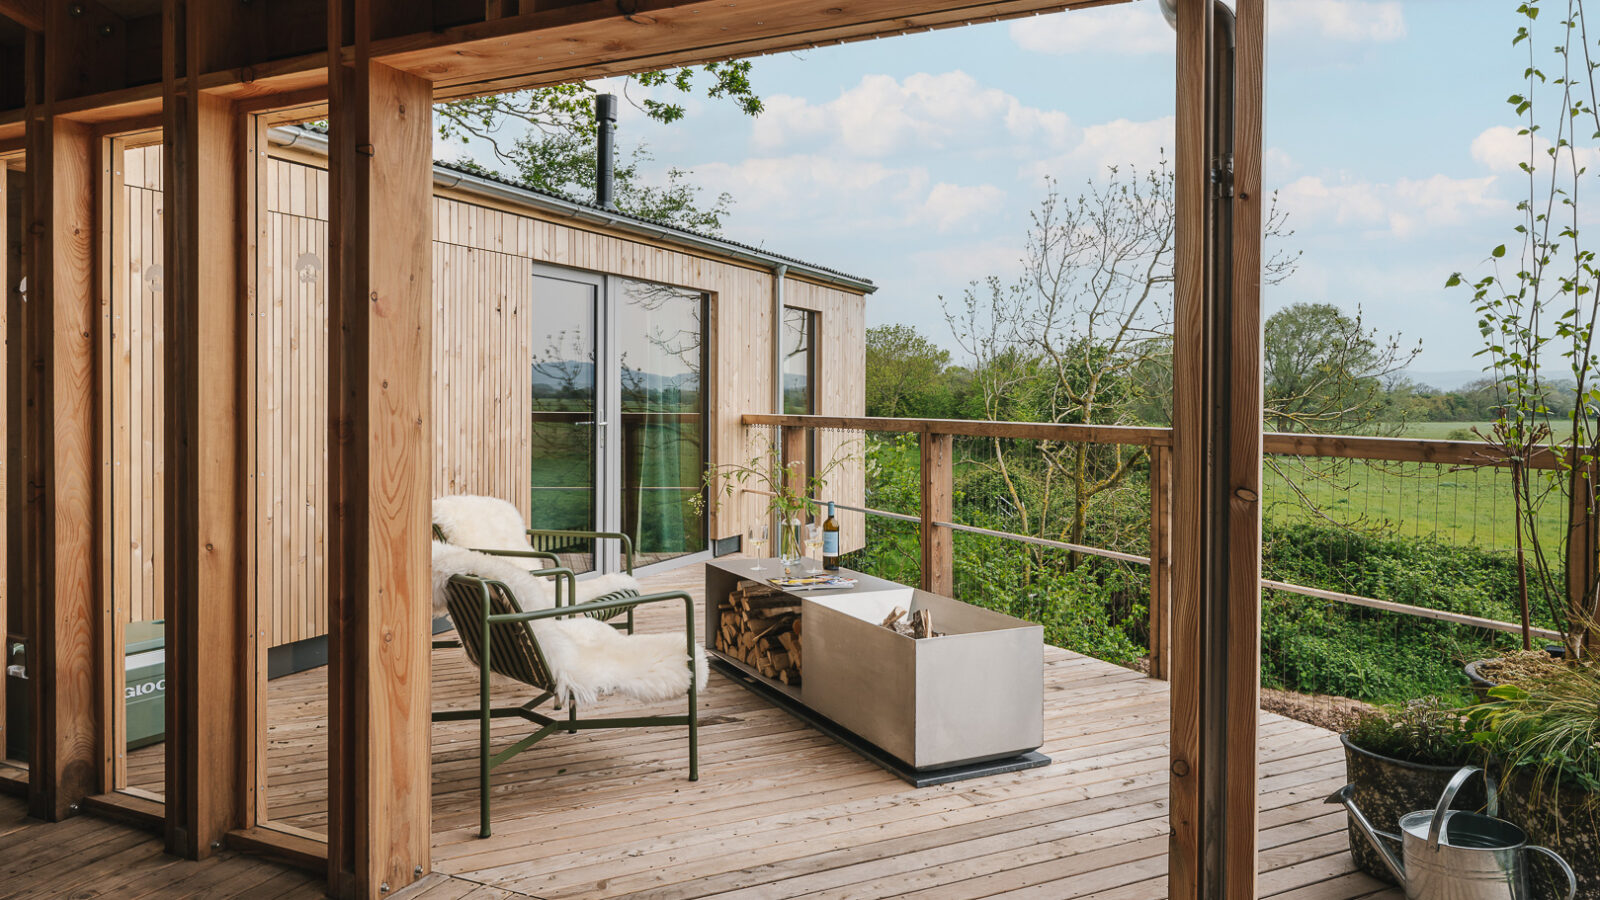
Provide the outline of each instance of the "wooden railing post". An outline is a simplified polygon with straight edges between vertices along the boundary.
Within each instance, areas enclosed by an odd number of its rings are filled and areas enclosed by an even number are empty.
[[[807,476],[806,454],[807,440],[807,429],[799,426],[783,426],[781,430],[781,462],[785,469],[786,483],[790,489],[798,492],[804,489]]]
[[[1577,622],[1586,621],[1595,612],[1592,596],[1600,564],[1600,524],[1597,520],[1596,477],[1597,465],[1576,460],[1570,473],[1569,539],[1567,561],[1567,592],[1569,621]],[[1581,643],[1581,652],[1587,654],[1594,650],[1596,643],[1596,626],[1592,625],[1584,632],[1581,641],[1569,639],[1569,644]]]
[[[920,531],[922,588],[927,591],[947,596],[954,593],[953,560],[953,531],[935,523],[952,521],[953,513],[953,435],[923,431],[921,435],[921,514]]]
[[[1149,479],[1151,504],[1149,546],[1150,567],[1149,636],[1149,675],[1153,678],[1165,680],[1168,676],[1171,616],[1170,545],[1171,537],[1171,455],[1169,447],[1153,443],[1148,449],[1150,472]]]

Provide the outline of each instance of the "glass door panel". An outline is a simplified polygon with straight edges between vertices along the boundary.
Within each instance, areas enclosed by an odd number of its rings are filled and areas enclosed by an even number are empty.
[[[600,410],[597,380],[598,318],[601,287],[599,280],[534,275],[532,385],[530,435],[531,451],[531,486],[530,527],[537,529],[596,530],[599,520],[597,504]],[[557,553],[578,573],[596,569],[594,542],[536,538],[534,547]]]
[[[639,280],[615,279],[618,309],[614,370],[620,374],[621,511],[622,529],[633,539],[641,565],[702,551],[707,546],[704,513],[691,501],[701,494],[706,463],[704,370],[705,366],[705,295]]]

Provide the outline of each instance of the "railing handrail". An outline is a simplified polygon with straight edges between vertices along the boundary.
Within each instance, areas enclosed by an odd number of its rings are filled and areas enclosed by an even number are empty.
[[[1159,427],[1094,425],[1051,423],[1003,422],[998,421],[804,415],[744,414],[742,423],[747,426],[771,426],[909,433],[921,433],[1080,443],[1170,446],[1172,429]]]
[[[1066,442],[1172,447],[1173,431],[1167,427],[1036,423],[1011,421],[803,415],[744,414],[743,425],[929,434]],[[1282,432],[1263,432],[1263,452],[1267,454],[1469,466],[1509,466],[1512,462],[1484,441]],[[1556,469],[1560,456],[1568,453],[1568,448],[1547,446],[1535,447],[1526,464],[1533,469]]]
[[[744,414],[743,425],[781,428],[784,433],[784,460],[803,452],[804,443],[791,440],[810,428],[919,434],[922,442],[922,514],[918,516],[839,504],[840,508],[920,525],[924,547],[924,589],[933,590],[953,582],[950,534],[965,532],[1149,565],[1152,558],[953,522],[947,500],[941,509],[931,504],[930,488],[948,498],[954,466],[949,441],[952,436],[963,436],[1143,447],[1150,454],[1152,469],[1151,548],[1159,548],[1162,565],[1151,565],[1151,674],[1165,678],[1164,641],[1157,640],[1169,616],[1166,536],[1163,518],[1170,517],[1170,478],[1167,474],[1174,432],[1164,427],[1124,426],[851,416]],[[1513,463],[1485,441],[1265,432],[1262,436],[1263,454],[1415,463],[1463,467],[1507,467]],[[1484,629],[1559,639],[1558,631],[1338,592],[1261,578],[1261,588],[1298,594],[1306,597]],[[1541,446],[1524,463],[1531,468],[1556,469],[1570,448]],[[941,549],[930,557],[927,548],[933,538],[939,537]],[[930,576],[930,565],[940,569]]]

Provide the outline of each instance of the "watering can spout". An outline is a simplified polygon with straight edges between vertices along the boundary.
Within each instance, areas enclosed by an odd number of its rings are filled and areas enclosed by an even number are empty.
[[[1354,786],[1347,784],[1328,797],[1325,803],[1342,805],[1347,809],[1357,828],[1376,851],[1397,882],[1402,885],[1406,884],[1405,870],[1401,861],[1382,839],[1385,838],[1397,844],[1401,842],[1400,836],[1377,830],[1356,805],[1353,798]]]

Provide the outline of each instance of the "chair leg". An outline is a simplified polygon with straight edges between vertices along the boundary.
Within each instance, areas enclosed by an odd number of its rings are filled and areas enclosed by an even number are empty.
[[[630,606],[627,610],[627,623],[626,632],[630,635],[635,634],[635,608]]]
[[[575,723],[577,719],[577,702],[574,700],[570,702],[568,718],[569,723]],[[577,734],[577,728],[567,728],[568,734]]]
[[[491,816],[490,771],[492,712],[489,699],[490,685],[489,671],[486,662],[481,675],[480,722],[480,758],[479,763],[480,795],[480,838],[487,838],[491,836],[490,820]],[[486,639],[484,646],[489,645]]]
[[[689,741],[689,759],[690,769],[689,780],[698,781],[698,727],[697,704],[697,689],[691,662],[691,674],[688,695]]]

